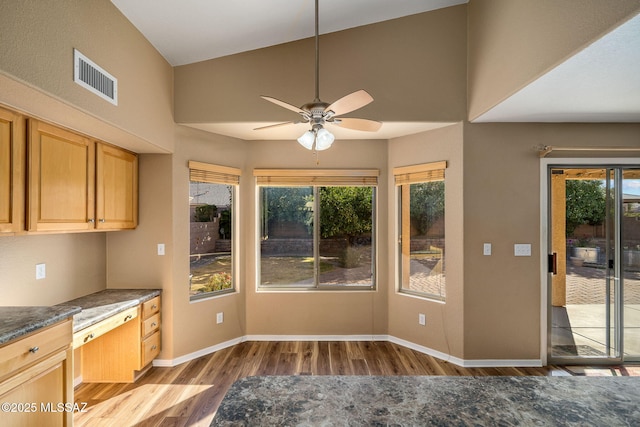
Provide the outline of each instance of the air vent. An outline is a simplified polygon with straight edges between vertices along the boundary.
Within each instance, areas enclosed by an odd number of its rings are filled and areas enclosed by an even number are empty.
[[[74,48],[74,81],[81,86],[108,101],[117,106],[117,79],[112,76],[92,61]]]

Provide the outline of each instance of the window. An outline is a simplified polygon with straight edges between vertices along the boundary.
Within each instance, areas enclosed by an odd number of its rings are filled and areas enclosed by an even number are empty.
[[[190,300],[195,300],[235,291],[237,279],[234,250],[235,227],[237,211],[235,207],[235,198],[240,173],[238,169],[190,161],[190,194],[189,198],[190,216]]]
[[[259,285],[264,288],[357,289],[372,289],[375,285],[375,199],[378,170],[349,170],[345,171],[327,170],[302,171],[298,170],[255,170],[259,188],[260,224],[260,250]]]
[[[398,262],[399,274],[399,291],[438,300],[444,300],[446,295],[445,252],[445,176],[446,161],[427,164],[396,168],[394,169],[395,183],[398,188],[399,203],[399,258]]]

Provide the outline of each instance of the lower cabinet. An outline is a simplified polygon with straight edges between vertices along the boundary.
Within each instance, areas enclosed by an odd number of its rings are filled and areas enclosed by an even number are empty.
[[[6,426],[72,426],[74,409],[72,367],[72,321],[69,319],[36,333],[9,343],[0,348],[0,402],[2,406],[1,425]]]
[[[80,357],[82,381],[106,383],[117,382],[133,382],[143,373],[160,351],[160,297],[156,297],[138,306],[122,312],[74,334],[74,348],[80,347]]]
[[[160,297],[156,297],[142,304],[142,329],[141,338],[142,340],[140,369],[146,366],[156,358],[160,352],[160,342],[161,338],[160,327]]]

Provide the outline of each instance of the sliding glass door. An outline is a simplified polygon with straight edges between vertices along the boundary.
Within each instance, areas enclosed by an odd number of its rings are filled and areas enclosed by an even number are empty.
[[[550,198],[549,246],[550,250],[549,310],[550,314],[549,356],[552,363],[611,363],[638,359],[640,355],[640,296],[638,291],[640,264],[640,170],[615,167],[572,167],[553,167],[549,168]]]
[[[621,210],[621,242],[620,265],[623,290],[622,298],[623,314],[623,325],[624,361],[640,361],[640,168],[638,169],[622,169],[621,174],[622,205]]]

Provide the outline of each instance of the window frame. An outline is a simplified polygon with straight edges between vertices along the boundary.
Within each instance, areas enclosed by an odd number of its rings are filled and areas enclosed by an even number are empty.
[[[338,291],[375,291],[377,287],[378,258],[377,260],[378,200],[377,194],[379,170],[373,169],[254,169],[254,175],[256,182],[256,290],[262,292]],[[363,285],[348,284],[342,285],[333,285],[321,284],[318,263],[320,255],[319,246],[321,241],[319,222],[319,207],[320,201],[318,197],[319,187],[335,187],[337,186],[359,186],[372,188],[372,225],[371,284]],[[261,265],[262,255],[261,251],[263,214],[263,207],[261,197],[261,187],[310,187],[314,196],[314,226],[312,231],[314,264],[313,283],[309,285],[262,285],[261,280]]]
[[[444,270],[445,276],[444,295],[408,289],[404,288],[405,284],[405,275],[410,281],[410,270],[406,271],[409,266],[405,266],[405,261],[403,253],[403,239],[406,232],[405,222],[409,222],[408,227],[410,227],[410,217],[411,211],[405,212],[402,206],[406,203],[403,199],[403,195],[409,193],[411,184],[434,182],[443,181],[445,187],[444,194],[445,204],[446,206],[446,175],[447,161],[433,162],[393,168],[394,184],[396,191],[396,208],[397,222],[396,235],[398,244],[397,247],[396,266],[397,272],[396,276],[397,284],[396,289],[398,293],[402,294],[439,302],[446,303],[446,269]],[[446,222],[447,211],[445,206],[444,214],[444,238],[446,242]],[[446,244],[442,256],[446,260]]]
[[[238,199],[241,175],[241,170],[233,167],[218,165],[195,161],[188,161],[189,175],[189,183],[196,182],[224,185],[230,186],[232,189],[230,209],[231,213],[231,287],[227,289],[207,292],[191,295],[191,268],[189,268],[189,302],[192,303],[209,299],[237,293],[239,284],[239,276],[240,272],[238,259],[239,225],[239,203]],[[189,257],[191,257],[191,247],[189,250]],[[191,239],[191,230],[188,237]],[[189,218],[189,223],[191,226],[191,218]]]

